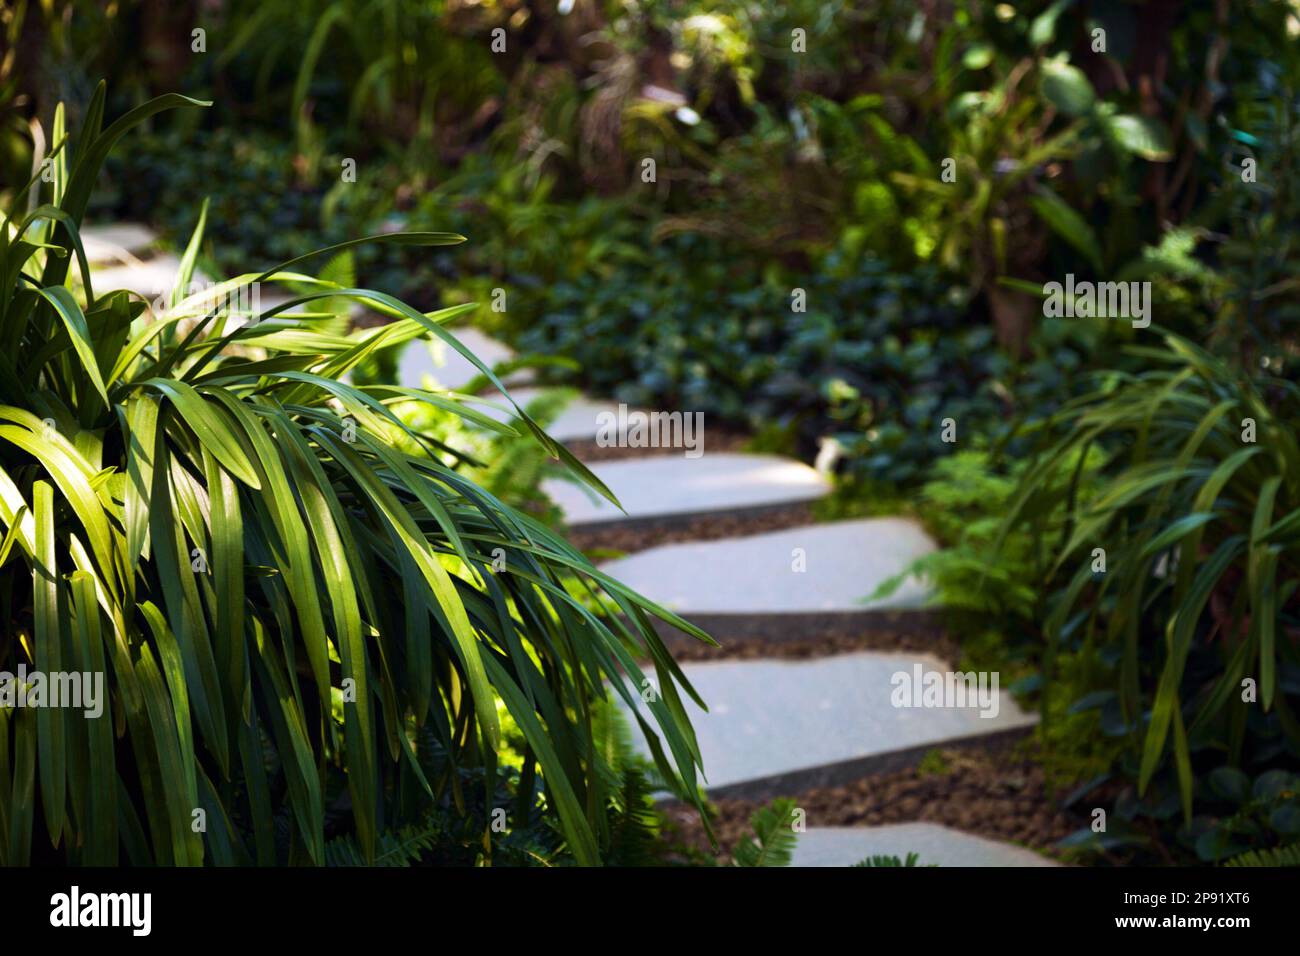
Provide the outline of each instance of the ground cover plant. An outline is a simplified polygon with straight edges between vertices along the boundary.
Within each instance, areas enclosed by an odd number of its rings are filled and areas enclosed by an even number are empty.
[[[621,12],[585,4],[567,14],[524,3],[474,9],[376,4],[380,33],[358,32],[354,5],[325,1],[303,17],[277,5],[231,5],[210,23],[218,56],[192,59],[196,84],[254,84],[261,123],[297,129],[295,159],[284,155],[288,140],[258,151],[218,128],[207,170],[169,164],[167,142],[129,159],[119,182],[144,174],[161,183],[162,207],[183,225],[188,196],[213,181],[215,241],[237,268],[259,244],[273,249],[316,229],[323,242],[384,227],[475,229],[479,247],[461,256],[412,256],[393,246],[358,250],[358,276],[432,308],[430,289],[442,290],[444,305],[505,294],[495,330],[519,349],[572,359],[568,381],[631,403],[691,407],[739,425],[780,430],[796,452],[811,458],[831,438],[852,477],[893,483],[918,481],[950,449],[929,436],[948,416],[981,434],[1067,397],[1063,375],[1113,354],[1119,335],[1062,334],[1033,319],[1039,302],[1017,285],[1068,268],[1087,276],[1129,264],[1160,235],[1132,215],[1166,162],[1181,164],[1158,204],[1179,211],[1203,190],[1233,112],[1222,103],[1163,119],[1139,86],[1153,65],[1131,38],[1147,29],[1154,47],[1188,47],[1225,24],[1211,4],[1177,25],[1151,20],[1147,10],[1087,13],[1072,4],[954,5],[953,17],[924,16],[887,2],[866,10],[697,10],[695,4],[640,4]],[[1209,80],[1178,60],[1185,86],[1240,77],[1240,65],[1201,50]],[[266,186],[266,173],[278,174],[283,201],[263,213],[241,198]],[[1263,47],[1274,13],[1261,10],[1239,29],[1241,44]],[[803,16],[816,49],[805,57],[782,51],[782,39]],[[483,55],[481,39],[505,23],[515,42],[498,56]],[[340,184],[337,164],[361,147],[362,176]],[[1126,73],[1118,80],[1090,41],[1099,24],[1110,39],[1109,60]],[[378,53],[378,36],[416,36],[398,57]],[[631,174],[640,155],[656,159],[659,178],[650,185]],[[234,159],[245,173],[231,181],[212,173]],[[833,26],[847,17],[861,29],[853,36]],[[791,308],[796,288],[807,296],[806,312]],[[365,76],[346,90],[337,75]],[[955,155],[951,181],[937,175]]]

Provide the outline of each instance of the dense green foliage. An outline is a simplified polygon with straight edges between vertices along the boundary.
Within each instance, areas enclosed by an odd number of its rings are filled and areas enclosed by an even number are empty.
[[[691,5],[651,4],[622,11],[581,8],[570,19],[522,4],[459,13],[436,5],[378,4],[378,32],[360,28],[355,5],[322,1],[313,17],[277,4],[233,5],[211,26],[214,56],[192,59],[196,82],[222,84],[253,76],[262,123],[298,123],[298,152],[291,158],[283,136],[270,149],[255,135],[215,133],[197,164],[169,163],[174,137],[128,156],[113,181],[149,184],[165,221],[184,231],[189,196],[213,192],[214,256],[233,271],[316,230],[319,244],[385,227],[458,229],[475,237],[475,249],[462,259],[367,252],[357,275],[426,307],[430,288],[445,288],[444,304],[485,299],[484,291],[501,288],[510,304],[497,329],[519,347],[576,359],[576,381],[629,402],[689,407],[737,424],[778,426],[808,455],[832,436],[845,448],[846,467],[873,479],[910,482],[947,449],[935,439],[940,419],[953,416],[975,435],[1062,396],[1059,376],[1095,350],[1097,335],[1029,337],[1020,319],[1027,297],[996,286],[1000,277],[1027,278],[1050,251],[1087,244],[1119,262],[1136,248],[1131,219],[1111,230],[1129,245],[1070,233],[1076,222],[1053,212],[1063,203],[1042,181],[1046,164],[1082,155],[1093,181],[1073,184],[1074,194],[1098,194],[1102,181],[1133,185],[1145,160],[1164,155],[1138,138],[1105,134],[1124,115],[1100,102],[1082,72],[1048,61],[1045,45],[1065,46],[1069,14],[1003,20],[972,8],[952,24],[912,20],[903,6],[759,11],[737,4],[690,19]],[[1051,116],[1063,89],[1088,101],[1090,112],[1044,137]],[[867,65],[883,48],[900,79],[887,94],[871,91]],[[813,54],[780,53],[793,26],[807,21]],[[409,140],[410,154],[364,148],[358,129],[364,125],[379,144]],[[484,54],[490,28],[510,23],[507,53]],[[338,182],[339,158],[360,154],[357,183]],[[955,185],[939,182],[942,160],[963,156]],[[640,183],[638,156],[657,159],[658,182]],[[850,40],[834,23],[838,16],[862,25],[865,41]],[[933,89],[903,81],[937,70]],[[661,61],[675,58],[683,72],[670,82]],[[1139,127],[1158,141],[1170,135],[1145,119]],[[807,294],[807,313],[791,309],[796,288]],[[1007,230],[1017,232],[1011,261],[1005,254]],[[1013,353],[989,348],[994,333]],[[984,332],[971,313],[993,319]],[[400,35],[401,58],[386,52]],[[346,89],[342,76],[365,77]]]
[[[358,235],[450,231],[473,240],[455,249],[378,242],[355,247],[319,275],[386,290],[429,312],[504,298],[504,311],[480,309],[477,321],[529,358],[544,354],[543,379],[648,408],[696,410],[807,460],[830,446],[842,486],[826,513],[866,513],[907,500],[946,547],[916,566],[934,585],[970,665],[1001,670],[1045,717],[1039,734],[1052,781],[1081,785],[1073,799],[1107,801],[1113,826],[1076,843],[1142,861],[1280,862],[1294,855],[1298,609],[1295,591],[1300,288],[1300,12],[1291,0],[977,3],[648,0],[622,2],[245,0],[208,4],[50,0],[43,15],[0,19],[15,56],[0,60],[0,191],[10,209],[40,147],[27,126],[65,99],[83,111],[97,78],[110,76],[122,110],[172,88],[219,101],[206,118],[155,119],[106,165],[93,215],[149,217],[183,247],[201,197],[211,197],[197,258],[213,274],[243,274]],[[384,820],[385,835],[343,833],[324,852],[342,863],[365,845],[383,859],[472,856],[490,804],[492,773],[520,807],[514,860],[560,862],[568,851],[530,774],[462,759],[473,734],[421,765],[427,778],[478,783],[481,806],[439,789],[436,808]],[[357,377],[445,456],[444,466],[504,504],[532,506],[542,468],[532,443],[382,390],[393,350],[375,349]],[[1081,280],[1151,282],[1153,324],[1044,316],[1042,286],[1070,274]],[[635,771],[610,769],[585,807],[607,860],[639,858],[652,823]],[[579,718],[557,758],[578,789],[591,782],[590,739]],[[550,536],[536,559],[568,581],[577,558]],[[306,385],[229,386],[257,405],[281,389],[305,403]],[[438,554],[456,554],[477,540],[438,523]],[[392,447],[419,458],[423,446],[392,428]],[[771,815],[743,854],[764,856]],[[107,408],[85,413],[83,427],[109,428]],[[344,349],[337,322],[318,348]],[[190,48],[195,23],[206,29],[206,52]],[[1242,679],[1255,680],[1257,702],[1241,701]],[[147,37],[148,61],[132,53],[135,35]],[[207,480],[207,461],[188,458],[191,473]],[[66,233],[36,220],[66,250]],[[372,336],[394,347],[404,331]],[[545,666],[546,682],[575,689]]]
[[[693,798],[699,756],[678,694],[692,692],[648,621],[655,614],[703,638],[699,631],[606,577],[542,523],[498,500],[461,471],[459,455],[409,428],[391,406],[414,401],[512,433],[446,394],[347,382],[347,374],[369,355],[432,334],[478,363],[441,325],[463,309],[423,314],[390,296],[300,273],[316,252],[188,296],[176,292],[161,315],[125,291],[95,296],[78,230],[103,158],[131,127],[165,108],[195,102],[179,95],[160,97],[105,127],[102,85],[73,140],[55,119],[56,174],[33,212],[5,220],[0,240],[0,336],[12,345],[0,360],[0,518],[4,521],[0,669],[106,674],[107,701],[98,719],[55,708],[0,710],[0,776],[5,794],[0,860],[18,864],[55,857],[75,863],[324,863],[357,853],[368,861],[458,845],[467,857],[492,856],[492,833],[506,833],[501,855],[543,852],[528,841],[541,816],[570,859],[592,865],[619,851],[619,815],[642,801],[634,781],[613,771],[592,714],[613,689],[633,709],[669,787]],[[363,301],[392,320],[377,328],[340,336],[332,311],[311,308],[343,298]],[[233,293],[277,280],[313,290],[255,314]],[[609,491],[517,407],[514,422],[601,494]],[[403,232],[377,238],[404,245],[459,244],[457,234]],[[187,289],[204,222],[201,216],[177,284]],[[464,787],[484,788],[478,812],[467,809]],[[516,826],[487,828],[488,817],[505,812]],[[653,665],[655,695],[641,693],[650,684],[638,660]],[[82,281],[77,295],[64,283],[72,266]],[[508,721],[517,745],[506,773]]]
[[[1300,392],[1288,381],[1233,369],[1182,339],[1170,335],[1162,347],[1140,350],[1150,370],[1112,384],[1061,411],[1066,434],[1024,475],[1006,521],[1060,541],[1039,583],[1058,585],[1042,619],[1046,674],[1051,676],[1056,652],[1080,654],[1092,662],[1101,688],[1088,696],[1086,707],[1101,709],[1106,732],[1129,740],[1125,770],[1149,805],[1171,799],[1190,825],[1209,770],[1233,768],[1268,770],[1299,749],[1300,659],[1296,643],[1297,530],[1300,526],[1300,454],[1292,425],[1300,416]],[[1059,497],[1045,492],[1044,481],[1081,449],[1095,445],[1104,450],[1104,479],[1074,488],[1062,510]],[[1198,842],[1201,857],[1213,859],[1248,848],[1227,839],[1212,852]],[[1288,814],[1271,819],[1280,834],[1296,833],[1300,820]]]

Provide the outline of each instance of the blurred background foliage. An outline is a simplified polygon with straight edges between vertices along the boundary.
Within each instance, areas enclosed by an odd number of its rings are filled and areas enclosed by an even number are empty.
[[[378,247],[358,254],[357,277],[431,309],[508,290],[508,311],[483,315],[513,345],[577,360],[567,380],[623,400],[690,407],[747,427],[776,425],[809,457],[830,437],[845,448],[841,467],[878,481],[913,482],[948,448],[934,439],[940,417],[960,418],[970,434],[998,436],[1068,396],[1082,367],[1108,364],[1133,334],[1117,323],[1044,320],[1035,290],[1052,277],[1152,279],[1162,324],[1221,346],[1277,352],[1278,325],[1295,311],[1292,178],[1281,173],[1295,165],[1293,4],[1204,2],[862,3],[619,2],[411,2],[343,0],[85,4],[47,0],[11,17],[7,90],[8,156],[19,162],[25,123],[107,75],[123,106],[171,87],[216,100],[201,129],[162,125],[111,164],[100,215],[143,216],[184,236],[196,197],[211,194],[208,255],[226,272],[283,257],[284,251],[387,227],[458,229],[471,238],[469,256],[423,255]],[[1269,173],[1241,189],[1244,159]],[[794,289],[806,292],[807,313],[791,311]],[[357,162],[356,182],[341,181],[343,160]],[[645,158],[655,159],[656,182],[640,178]]]
[[[62,98],[74,109],[104,76],[122,108],[174,88],[217,104],[158,122],[109,163],[94,218],[143,217],[183,241],[199,199],[210,195],[205,256],[222,272],[242,271],[353,235],[398,228],[460,231],[471,240],[454,255],[381,246],[356,249],[356,279],[429,309],[508,293],[508,308],[477,320],[521,351],[573,360],[546,372],[556,381],[636,404],[704,411],[809,461],[829,444],[846,493],[905,494],[947,547],[928,567],[973,658],[1023,674],[1020,689],[1040,700],[1055,769],[1110,793],[1127,828],[1088,847],[1163,861],[1274,852],[1296,838],[1293,792],[1266,774],[1296,769],[1300,746],[1290,714],[1300,690],[1293,552],[1300,463],[1286,450],[1252,465],[1270,493],[1239,479],[1219,502],[1196,500],[1213,464],[1200,450],[1178,457],[1203,405],[1258,418],[1272,437],[1294,432],[1298,311],[1300,7],[1294,0],[1030,0],[1014,4],[948,0],[794,0],[781,4],[720,0],[141,0],[106,3],[10,2],[0,21],[0,190],[25,181],[45,146],[33,130]],[[1068,274],[1079,280],[1152,282],[1155,325],[1043,316],[1041,286]],[[1108,553],[1132,556],[1127,586],[1108,591],[1044,541],[1105,517]],[[1267,657],[1272,690],[1266,711],[1247,720],[1218,698],[1224,675],[1258,671]],[[1203,590],[1175,575],[1151,576],[1162,559],[1196,563],[1226,547],[1226,566]],[[1173,743],[1163,729],[1181,707],[1197,733]],[[1194,654],[1166,645],[1166,625],[1180,616]],[[1125,484],[1162,462],[1173,485]],[[939,440],[944,418],[959,423],[958,445]],[[340,179],[345,159],[356,160],[356,182]]]

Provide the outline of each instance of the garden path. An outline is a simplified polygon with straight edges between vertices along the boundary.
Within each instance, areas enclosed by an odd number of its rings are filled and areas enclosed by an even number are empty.
[[[1037,720],[1021,709],[1004,689],[986,688],[985,706],[899,707],[892,698],[900,674],[919,687],[925,674],[947,674],[951,665],[933,654],[868,651],[803,660],[765,659],[687,661],[682,669],[709,706],[707,713],[687,701],[708,776],[710,796],[770,797],[814,786],[837,785],[876,771],[914,764],[932,749],[1021,734]],[[928,594],[920,583],[909,579],[887,600],[866,600],[878,585],[936,546],[911,519],[887,517],[819,523],[713,540],[664,543],[603,564],[602,569],[684,616],[732,631],[786,632],[777,639],[799,641],[801,629],[860,615],[865,624],[883,611],[921,612]],[[654,541],[655,533],[710,514],[738,519],[816,500],[831,492],[827,480],[802,462],[766,455],[708,452],[692,457],[685,452],[591,462],[588,467],[619,497],[624,512],[571,483],[552,479],[543,485],[575,532],[626,524]],[[953,866],[1051,866],[1054,862],[1033,851],[928,822],[870,827],[811,827],[800,836],[794,866],[848,866],[870,856],[919,854],[922,862]],[[578,396],[561,416],[560,440],[591,443],[601,432],[601,414],[618,414],[613,404]],[[411,385],[428,375],[450,388],[467,374],[454,359],[446,373],[426,366],[431,357],[417,344],[404,368],[419,370]],[[458,335],[481,355],[510,357],[509,349],[475,331]]]
[[[926,589],[910,580],[885,601],[866,601],[876,587],[935,546],[912,520],[888,517],[807,524],[713,540],[654,544],[657,533],[705,515],[744,521],[781,508],[807,504],[830,493],[826,478],[802,463],[773,456],[717,452],[690,457],[680,449],[654,449],[652,455],[590,464],[625,506],[623,514],[568,482],[552,481],[544,486],[575,531],[626,524],[646,531],[647,546],[602,567],[664,605],[722,635],[760,633],[772,640],[799,643],[828,624],[875,627],[885,614],[890,622],[922,620]],[[915,764],[932,748],[1020,734],[1035,721],[1000,688],[975,706],[895,707],[895,693],[951,666],[931,652],[872,650],[793,660],[787,657],[685,661],[682,668],[711,708],[707,714],[690,705],[713,797],[734,794],[758,799],[853,780],[870,773]],[[795,866],[847,866],[870,855],[920,853],[922,863],[964,866],[1051,866],[1051,861],[1028,850],[928,823],[843,828],[816,827],[813,819],[794,856]],[[134,224],[120,224],[82,230],[98,289],[127,288],[152,297],[167,290],[180,264],[174,255],[160,251],[150,230]],[[417,341],[406,349],[398,366],[400,384],[420,386],[429,376],[445,388],[461,388],[478,372],[451,351]],[[602,413],[617,413],[617,405],[568,392],[573,396],[550,430],[562,442],[590,442],[598,436]],[[455,332],[479,357],[494,365],[511,359],[510,349],[474,329]],[[525,370],[516,370],[507,380],[517,398],[527,400],[542,394]]]

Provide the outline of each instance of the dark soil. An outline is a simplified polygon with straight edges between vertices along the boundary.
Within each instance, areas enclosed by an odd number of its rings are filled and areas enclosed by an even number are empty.
[[[902,626],[865,628],[840,625],[788,640],[775,640],[759,636],[726,633],[704,627],[721,646],[713,647],[678,632],[663,635],[665,643],[675,659],[681,661],[760,659],[804,660],[860,651],[892,651],[934,654],[947,661],[960,661],[960,649],[957,643],[945,634],[937,634],[929,629]]]
[[[1065,856],[1053,844],[1088,823],[1086,812],[1060,809],[1057,795],[1049,790],[1041,768],[1034,760],[1031,740],[964,749],[940,748],[928,755],[921,767],[868,776],[848,785],[789,794],[806,813],[807,827],[869,826],[920,821],[944,825],[958,830],[1039,850],[1061,860]],[[764,804],[745,799],[720,799],[710,804],[716,811],[715,831],[721,850],[715,854],[693,807],[673,803],[664,807],[668,823],[667,839],[702,854],[725,862],[736,844],[751,833],[750,816]]]

